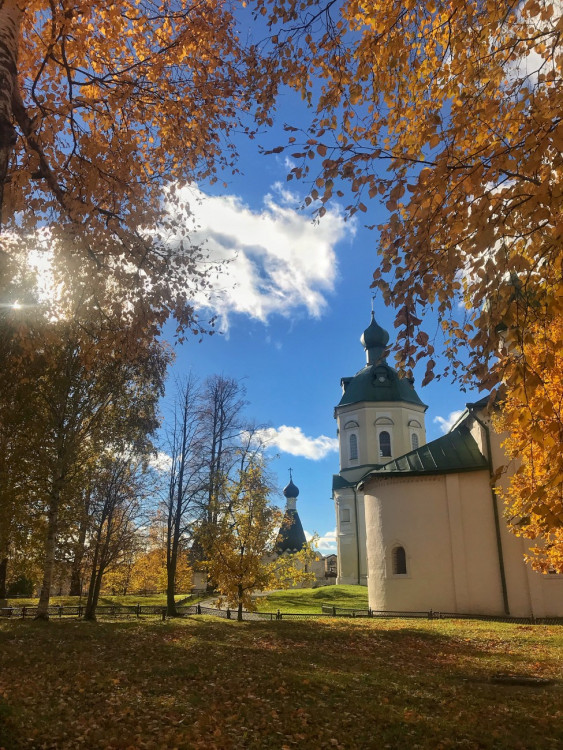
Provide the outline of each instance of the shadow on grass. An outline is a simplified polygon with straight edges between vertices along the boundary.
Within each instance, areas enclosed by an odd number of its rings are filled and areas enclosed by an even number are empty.
[[[0,628],[0,648],[4,657],[0,689],[12,711],[6,714],[6,724],[18,741],[6,747],[40,747],[39,739],[49,737],[50,747],[136,747],[157,738],[161,746],[220,748],[266,748],[308,744],[316,748],[434,747],[533,748],[545,750],[559,745],[557,710],[561,696],[559,689],[500,688],[488,682],[490,675],[515,668],[535,674],[556,661],[555,641],[546,630],[528,631],[512,642],[515,631],[509,626],[490,628],[483,624],[430,622],[321,620],[302,622],[234,622],[201,617],[178,621],[11,623]],[[542,664],[528,646],[539,643],[545,652]]]

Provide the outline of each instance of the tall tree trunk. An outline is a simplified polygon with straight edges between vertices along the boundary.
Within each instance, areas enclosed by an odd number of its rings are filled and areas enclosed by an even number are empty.
[[[6,589],[7,567],[8,561],[8,557],[3,557],[0,561],[0,608],[7,606]]]
[[[181,515],[181,505],[168,525],[167,536],[167,615],[171,617],[178,616],[175,603],[175,585],[179,539],[179,525],[181,518],[178,518],[179,510]]]
[[[4,187],[10,159],[17,137],[13,122],[13,100],[17,85],[17,60],[22,12],[18,6],[17,0],[0,0],[0,144],[0,224],[3,204]]]
[[[88,523],[88,506],[89,508],[88,498],[86,498],[83,505],[78,538],[74,550],[74,556],[72,565],[69,596],[80,596],[82,592],[82,567],[85,551],[85,542]]]
[[[237,620],[242,622],[243,618],[243,588],[240,583],[238,586],[238,603]]]
[[[100,543],[101,531],[98,530],[92,564],[85,615],[85,619],[95,621],[96,617],[95,611],[96,611],[97,598],[95,596],[98,563],[100,548]]]
[[[47,532],[43,573],[43,580],[37,612],[36,619],[49,620],[48,610],[58,538],[58,525],[61,491],[64,480],[59,478],[55,481],[49,502]]]

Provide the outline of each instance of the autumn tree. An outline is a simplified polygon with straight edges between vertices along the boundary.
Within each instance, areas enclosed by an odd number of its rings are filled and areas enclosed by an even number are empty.
[[[244,434],[246,424],[243,412],[247,404],[245,387],[239,380],[221,375],[215,375],[206,379],[200,392],[197,408],[198,414],[198,433],[199,447],[204,461],[206,477],[201,510],[208,523],[215,523],[224,500],[225,493],[224,482],[232,470],[239,455],[240,441]]]
[[[274,552],[276,535],[282,523],[283,513],[270,503],[269,496],[271,489],[265,480],[261,465],[255,461],[246,470],[238,472],[237,478],[227,482],[227,510],[219,516],[217,523],[204,526],[202,539],[211,578],[215,581],[217,589],[229,605],[237,608],[238,620],[242,620],[243,609],[256,609],[252,599],[253,592],[289,587],[292,583],[308,578],[305,567],[314,554],[311,549],[305,548],[295,555],[277,557]]]
[[[110,567],[117,564],[130,547],[136,531],[136,522],[140,514],[147,473],[139,462],[129,455],[118,456],[106,455],[99,468],[96,484],[91,498],[90,527],[91,538],[89,547],[90,567],[90,577],[85,615],[85,619],[96,620],[96,610],[104,576]]]
[[[168,616],[176,616],[175,596],[177,585],[177,576],[179,556],[193,538],[194,529],[199,516],[198,500],[205,490],[206,468],[199,438],[198,421],[199,415],[197,382],[192,374],[177,382],[172,416],[169,424],[167,445],[170,464],[167,476],[167,485],[164,503],[166,520],[166,570],[167,612]]]
[[[89,277],[113,280],[103,291],[116,302],[119,292],[123,313],[132,317],[150,314],[153,324],[160,325],[172,311],[184,329],[200,330],[191,301],[194,292],[206,287],[205,253],[191,244],[185,224],[191,212],[179,197],[178,187],[203,179],[215,180],[217,170],[235,170],[236,151],[233,135],[251,131],[254,117],[263,122],[266,111],[256,99],[258,88],[252,81],[257,51],[243,44],[229,2],[178,0],[162,4],[151,0],[121,0],[117,3],[56,0],[52,2],[2,0],[0,7],[0,205],[4,229],[36,243],[38,227],[48,226],[55,240],[55,259],[70,277],[74,266],[86,267]]]
[[[449,0],[396,0],[325,2],[286,0],[257,0],[259,12],[268,15],[274,48],[268,64],[273,82],[295,87],[314,109],[310,127],[305,132],[288,125],[291,154],[295,164],[288,178],[307,179],[311,188],[307,203],[316,202],[321,217],[329,200],[350,188],[349,214],[368,214],[369,200],[381,200],[389,211],[387,220],[378,226],[380,262],[373,278],[386,303],[396,308],[401,367],[411,370],[420,359],[427,359],[425,383],[434,377],[441,333],[446,359],[442,374],[486,389],[505,383],[509,420],[502,423],[515,440],[508,446],[520,445],[527,425],[531,441],[535,426],[531,407],[557,426],[557,442],[563,438],[561,411],[552,412],[552,395],[534,364],[541,359],[546,365],[546,381],[561,377],[553,369],[560,343],[555,335],[563,320],[562,185],[563,121],[562,114],[562,7],[556,0],[529,0],[505,3]],[[536,498],[541,490],[548,502],[533,501],[538,533],[560,537],[563,520],[561,497],[563,454],[554,457],[550,442],[537,441],[519,453],[526,467],[516,481],[525,483],[514,492]],[[544,465],[555,459],[557,471],[536,474],[528,461],[542,451]],[[562,571],[560,542],[553,541],[543,551],[558,569]],[[431,308],[438,313],[439,331],[432,330]],[[514,346],[502,346],[506,330]]]
[[[112,340],[115,346],[113,357],[107,357],[107,341],[103,341],[103,331],[98,331],[98,342],[79,326],[62,322],[58,326],[50,325],[43,333],[43,341],[34,361],[37,373],[34,392],[35,414],[32,421],[33,433],[43,436],[34,456],[35,471],[44,501],[47,522],[44,571],[38,616],[46,617],[50,593],[52,573],[59,539],[61,510],[75,497],[71,491],[76,471],[92,457],[103,456],[102,447],[118,452],[132,446],[142,455],[151,449],[150,436],[157,426],[156,410],[167,362],[167,355],[158,344],[138,348],[136,358],[124,354],[112,329]],[[102,357],[97,343],[101,344]]]

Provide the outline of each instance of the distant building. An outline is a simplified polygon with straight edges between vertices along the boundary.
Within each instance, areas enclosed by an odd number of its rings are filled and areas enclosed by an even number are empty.
[[[502,515],[502,505],[491,488],[491,476],[506,460],[500,445],[502,439],[491,430],[486,399],[467,405],[463,415],[447,434],[427,444],[425,425],[426,407],[417,395],[412,381],[402,377],[385,361],[389,334],[375,322],[374,314],[361,339],[366,353],[367,364],[353,377],[342,378],[342,397],[335,409],[340,449],[340,472],[333,477],[333,495],[336,510],[338,565],[337,582],[368,585],[370,608],[377,610],[431,610],[456,613],[526,616],[563,616],[563,576],[536,573],[523,562],[527,541],[511,534]]]
[[[296,506],[299,490],[293,482],[292,474],[290,469],[290,481],[283,491],[286,501],[286,507],[282,525],[279,531],[274,550],[276,555],[292,554],[301,550],[307,542],[303,527]],[[327,576],[325,560],[319,553],[317,560],[308,564],[307,570],[314,574],[315,578],[313,583],[305,582],[296,586],[296,588],[331,584],[335,582],[334,576]]]

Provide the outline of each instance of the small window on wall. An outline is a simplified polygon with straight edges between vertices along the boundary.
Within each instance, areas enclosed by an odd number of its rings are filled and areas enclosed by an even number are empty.
[[[340,511],[340,519],[341,523],[346,523],[350,522],[351,519],[350,510],[349,508],[342,508]]]
[[[379,439],[380,457],[391,457],[391,442],[390,433],[387,431],[382,431],[379,435]]]
[[[358,444],[357,437],[355,434],[351,434],[349,440],[349,454],[350,460],[354,460],[358,459]]]
[[[411,436],[411,441],[412,449],[415,450],[419,447],[419,441],[418,436],[416,433],[412,433]]]
[[[393,575],[406,575],[407,571],[406,560],[406,555],[404,547],[400,546],[396,546],[392,551],[392,569]]]

